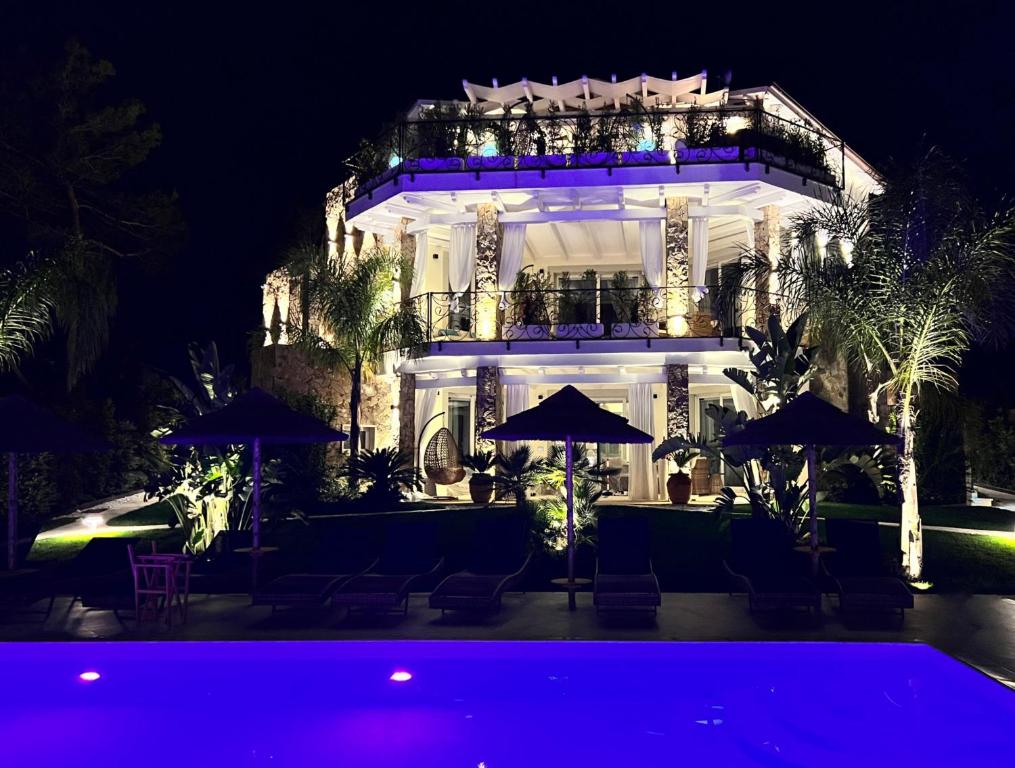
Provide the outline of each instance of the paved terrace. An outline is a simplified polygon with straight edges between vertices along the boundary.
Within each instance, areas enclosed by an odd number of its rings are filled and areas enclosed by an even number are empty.
[[[875,619],[863,624],[842,624],[833,600],[825,599],[823,621],[817,624],[802,615],[785,620],[755,619],[748,613],[745,597],[720,594],[666,593],[655,621],[644,617],[597,618],[588,593],[578,594],[578,611],[568,613],[563,593],[508,593],[500,613],[481,621],[451,614],[442,620],[439,612],[428,609],[425,594],[412,595],[408,616],[347,616],[343,609],[327,608],[311,611],[280,611],[272,615],[270,608],[251,607],[246,595],[193,596],[187,625],[171,627],[149,621],[138,628],[130,617],[121,621],[110,611],[86,611],[60,597],[45,623],[41,616],[19,615],[0,622],[0,641],[121,640],[493,640],[509,640],[770,641],[887,641],[928,643],[983,670],[1015,689],[1015,598],[983,595],[917,595],[903,627]]]

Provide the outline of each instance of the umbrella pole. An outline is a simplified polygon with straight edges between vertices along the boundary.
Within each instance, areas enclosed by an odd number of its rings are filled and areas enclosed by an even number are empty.
[[[818,576],[819,556],[818,525],[816,503],[817,487],[817,470],[816,449],[814,445],[808,445],[806,449],[808,478],[809,512],[811,559],[811,570],[814,577]]]
[[[573,478],[573,463],[572,438],[568,435],[565,439],[566,469],[565,481],[566,489],[567,530],[568,564],[568,577],[569,587],[568,591],[569,605],[569,610],[576,610],[574,582],[575,578],[574,503]]]
[[[261,484],[261,467],[262,463],[261,448],[261,442],[259,438],[255,438],[253,445],[253,484],[252,535],[251,563],[252,583],[252,593],[257,587],[257,583],[260,549],[260,506]]]
[[[17,467],[16,456],[15,452],[8,452],[8,509],[7,532],[7,562],[8,570],[13,571],[16,567],[17,525]]]

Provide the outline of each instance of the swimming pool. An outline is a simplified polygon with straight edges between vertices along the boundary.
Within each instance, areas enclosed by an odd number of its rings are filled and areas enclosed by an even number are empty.
[[[0,766],[290,766],[492,768],[543,766],[982,766],[1011,765],[1015,755],[1015,693],[946,655],[922,645],[807,643],[389,642],[123,643],[0,644]]]

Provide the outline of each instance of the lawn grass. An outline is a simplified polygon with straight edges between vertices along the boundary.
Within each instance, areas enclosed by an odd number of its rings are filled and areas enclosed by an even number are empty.
[[[92,534],[82,534],[53,537],[35,542],[28,556],[28,561],[40,562],[66,560],[73,558],[91,539],[96,537]],[[126,531],[102,533],[102,537],[135,537],[147,541],[157,541],[161,551],[179,551],[183,542],[182,533],[177,530],[155,530],[134,532]]]
[[[153,502],[115,517],[107,521],[107,525],[113,527],[133,526],[166,525],[172,520],[176,521],[176,515],[169,503],[165,500]]]
[[[511,513],[509,505],[498,505],[492,508],[457,506],[427,511],[407,510],[402,514],[311,519],[309,523],[290,521],[265,534],[268,543],[279,546],[286,570],[296,572],[305,568],[308,555],[324,539],[356,541],[364,552],[379,553],[387,526],[402,519],[431,518],[436,526],[440,550],[446,557],[445,573],[469,567],[471,534],[476,521],[486,515]],[[682,510],[659,506],[612,505],[600,507],[600,515],[646,515],[651,525],[653,563],[663,591],[724,592],[727,587],[722,561],[728,546],[728,533],[708,510]],[[999,536],[925,531],[925,579],[933,584],[933,592],[1015,594],[1015,540]],[[79,535],[37,541],[28,559],[38,561],[72,558],[93,536]],[[564,574],[565,558],[538,551],[523,588],[532,591],[547,590],[550,578]],[[823,510],[831,516],[891,520],[892,508],[825,504]],[[161,550],[180,550],[183,535],[178,529],[111,532],[102,535],[137,536],[146,540],[157,540]],[[882,548],[886,559],[898,560],[899,528],[881,527]],[[596,559],[590,547],[580,547],[578,553],[578,575],[592,576]],[[947,515],[965,515],[968,508],[942,508],[934,522],[948,520]],[[978,522],[989,523],[992,515],[982,515]],[[988,514],[1004,511],[987,509]],[[984,508],[971,508],[979,514]]]
[[[924,526],[935,526],[1011,532],[1015,531],[1015,511],[997,507],[989,507],[958,505],[933,506],[920,506]],[[818,504],[818,513],[820,517],[863,519],[870,519],[886,522],[899,523],[901,515],[899,507],[886,505],[872,506],[825,502]]]

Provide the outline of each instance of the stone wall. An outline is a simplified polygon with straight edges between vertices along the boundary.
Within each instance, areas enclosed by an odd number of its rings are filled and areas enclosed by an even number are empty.
[[[688,436],[690,427],[690,410],[688,366],[683,364],[669,364],[665,366],[666,376],[666,437],[672,437],[678,435]]]
[[[682,336],[687,334],[687,318],[690,308],[688,250],[688,206],[687,199],[683,197],[666,198],[665,251],[665,275],[668,288],[666,300],[667,332],[672,336]]]
[[[274,394],[285,391],[302,394],[313,394],[337,408],[339,425],[349,425],[349,406],[350,378],[348,372],[338,372],[313,365],[299,348],[285,345],[273,345],[254,349],[251,356],[251,384]],[[398,426],[393,424],[393,415],[390,376],[364,376],[362,384],[362,399],[360,413],[360,425],[376,427],[376,447],[386,447],[394,444]]]

